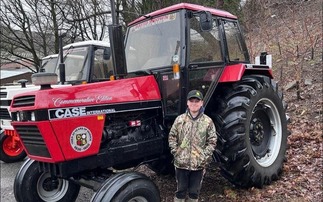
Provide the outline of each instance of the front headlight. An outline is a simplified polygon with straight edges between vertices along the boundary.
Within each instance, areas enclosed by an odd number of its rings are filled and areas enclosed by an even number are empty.
[[[36,121],[35,114],[35,112],[31,112],[30,117],[31,122],[32,121]]]
[[[27,116],[26,112],[22,111],[20,111],[16,114],[19,114],[17,116],[19,117],[17,117],[19,121],[27,121]]]
[[[32,122],[43,120],[47,120],[48,118],[46,111],[36,112],[38,111],[15,111],[17,112],[12,112],[12,121],[24,122],[29,121],[34,121]]]
[[[31,120],[31,112],[25,111],[20,111],[16,112],[16,118],[17,118],[16,120],[20,122],[29,121]],[[34,116],[33,115],[34,119],[35,121],[35,115],[33,112]]]
[[[16,119],[17,121],[21,121],[20,114],[20,112],[17,112],[16,115]]]

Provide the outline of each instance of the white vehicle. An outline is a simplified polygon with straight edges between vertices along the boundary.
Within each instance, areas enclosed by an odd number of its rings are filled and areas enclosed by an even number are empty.
[[[59,84],[51,86],[54,88],[62,87],[66,86],[80,84],[95,82],[104,80],[108,80],[113,71],[111,61],[107,56],[110,52],[109,42],[99,41],[85,41],[83,42],[79,42],[67,45],[63,47],[63,61],[65,65],[65,75],[66,75],[64,85]],[[0,160],[9,163],[20,161],[26,157],[26,154],[20,141],[11,124],[11,115],[8,109],[14,96],[18,94],[35,90],[39,90],[40,87],[32,84],[27,84],[28,80],[22,79],[24,80],[17,81],[22,85],[1,86],[0,122],[1,133],[0,136]],[[42,64],[41,71],[52,73],[57,73],[59,76],[59,68],[61,59],[58,54],[54,54],[42,58]]]

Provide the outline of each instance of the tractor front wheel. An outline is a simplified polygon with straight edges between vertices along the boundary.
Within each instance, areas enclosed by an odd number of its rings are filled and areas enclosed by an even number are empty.
[[[140,173],[134,172],[130,172],[128,173],[119,173],[108,179],[103,183],[101,187],[93,196],[91,202],[103,202],[107,201],[116,202],[160,202],[160,194],[158,189],[156,185],[146,176]]]
[[[18,172],[15,178],[14,185],[14,194],[16,201],[21,202],[54,202],[52,201],[66,202],[75,201],[78,195],[80,189],[80,185],[71,182],[67,180],[54,177],[51,177],[50,173],[44,172],[40,172],[38,168],[38,164],[35,160],[28,159],[22,166]]]
[[[0,160],[1,160],[6,163],[11,163],[21,161],[26,157],[26,152],[25,152],[21,143],[18,137],[14,135],[13,136],[9,135],[6,135],[3,130],[0,135]]]

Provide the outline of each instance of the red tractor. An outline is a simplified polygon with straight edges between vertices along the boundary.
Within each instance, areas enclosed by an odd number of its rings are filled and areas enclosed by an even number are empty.
[[[113,71],[109,78],[99,82],[56,89],[50,86],[58,75],[40,73],[33,76],[33,81],[42,86],[40,90],[15,96],[11,104],[12,124],[20,138],[29,158],[21,168],[16,177],[14,185],[14,193],[17,201],[75,201],[81,186],[93,189],[95,193],[91,201],[160,201],[158,189],[148,178],[141,174],[122,170],[145,164],[157,173],[166,174],[173,171],[172,160],[168,146],[168,132],[175,118],[186,110],[186,94],[194,88],[204,92],[205,113],[212,117],[217,127],[218,140],[214,158],[219,164],[222,175],[235,185],[242,187],[261,187],[279,178],[285,157],[288,133],[287,126],[286,106],[277,84],[273,81],[272,68],[266,64],[266,55],[260,59],[261,64],[250,64],[250,60],[237,17],[225,11],[186,3],[180,3],[145,15],[130,23],[124,40],[119,26],[109,26]]]
[[[83,74],[83,81],[90,82],[97,82],[108,77],[108,71],[112,70],[111,61],[104,58],[104,52],[110,51],[109,44],[105,42],[92,40],[90,41],[77,42],[64,46],[62,52],[62,56],[57,54],[47,56],[42,59],[42,71],[53,73],[54,72],[59,72],[59,67],[60,63],[58,62],[62,57],[62,61],[67,68],[65,70],[65,84],[70,85],[76,85],[75,81],[80,81],[75,77],[79,76],[80,69],[84,69],[85,74]],[[25,92],[31,92],[29,91],[39,90],[40,86],[31,85],[27,85],[28,81],[29,80],[23,79],[17,82],[22,84],[20,85],[1,86],[0,120],[1,118],[0,126],[1,130],[0,137],[0,160],[6,163],[11,163],[23,160],[26,156],[25,152],[18,136],[11,125],[11,116],[8,110],[13,97],[18,94]],[[65,87],[65,85],[54,85],[55,88]]]

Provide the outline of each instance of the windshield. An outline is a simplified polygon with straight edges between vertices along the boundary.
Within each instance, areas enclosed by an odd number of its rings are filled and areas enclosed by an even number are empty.
[[[45,72],[55,73],[53,72],[55,72],[56,64],[57,66],[58,57],[56,56],[49,56],[51,57],[47,57],[42,59],[42,63],[41,65],[44,70],[45,68]]]
[[[179,13],[173,13],[161,16],[144,21],[129,28],[128,33],[125,50],[127,60],[127,64],[128,72],[134,72],[140,70],[145,70],[172,65],[174,63],[180,63],[180,21],[180,17]]]
[[[78,47],[76,48],[72,47],[68,48],[70,49],[64,50],[63,49],[63,53],[65,68],[66,81],[82,80],[86,79],[82,77],[84,77],[86,73],[84,67],[87,59],[88,49],[90,47]],[[60,69],[58,68],[57,68],[57,72]],[[59,76],[59,71],[58,73]]]

